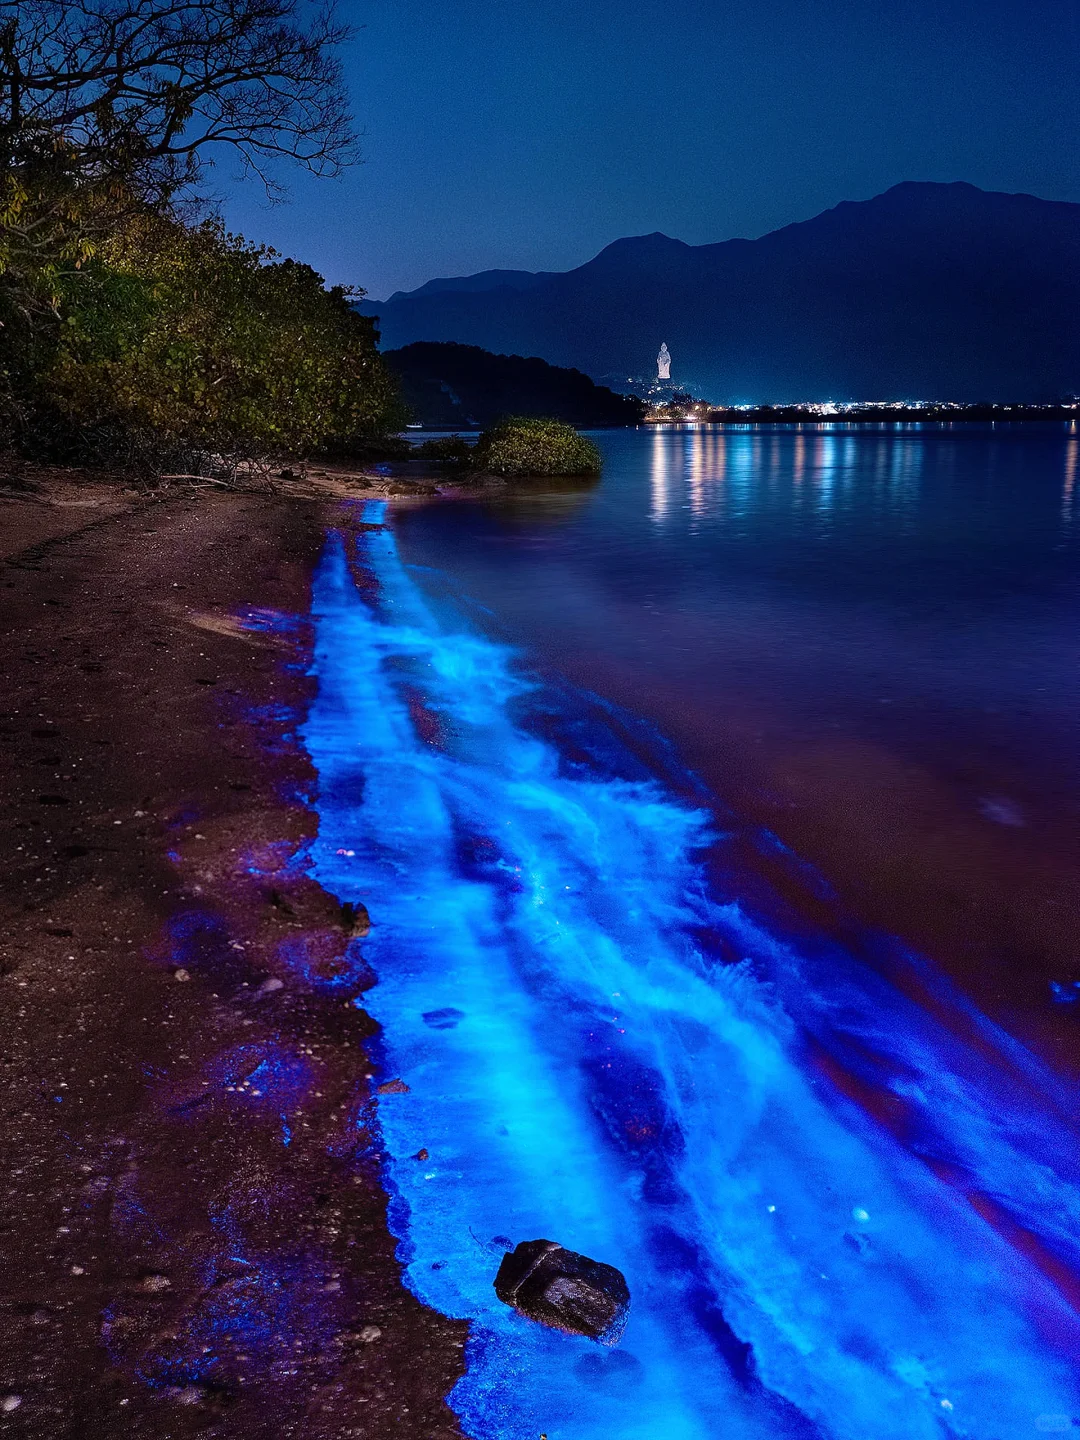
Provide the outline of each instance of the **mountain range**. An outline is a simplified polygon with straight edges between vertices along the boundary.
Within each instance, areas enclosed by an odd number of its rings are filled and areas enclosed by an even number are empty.
[[[891,399],[1044,401],[1080,391],[1080,205],[981,190],[971,185],[906,182],[868,201],[849,202],[756,239],[692,246],[660,233],[617,240],[584,265],[565,273],[486,270],[479,275],[438,280],[360,308],[379,317],[384,347],[397,348],[419,340],[454,341],[579,369],[614,387],[655,374],[654,357],[665,340],[674,358],[671,380],[707,399],[721,403]]]

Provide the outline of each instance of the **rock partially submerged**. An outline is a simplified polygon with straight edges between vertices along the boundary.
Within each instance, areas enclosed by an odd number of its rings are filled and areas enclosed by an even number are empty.
[[[493,1286],[500,1299],[531,1319],[569,1333],[580,1334],[612,1345],[625,1327],[631,1297],[624,1275],[616,1268],[568,1250],[552,1241],[540,1239],[522,1242],[503,1257]]]

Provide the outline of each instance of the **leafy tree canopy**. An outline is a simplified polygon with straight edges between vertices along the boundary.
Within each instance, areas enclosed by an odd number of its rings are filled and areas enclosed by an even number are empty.
[[[172,222],[145,220],[104,245],[85,278],[66,282],[65,320],[40,383],[61,426],[86,440],[97,435],[106,450],[117,433],[170,447],[185,446],[246,455],[350,445],[400,426],[404,419],[393,380],[377,352],[374,323],[357,313],[345,288],[328,289],[315,270],[228,235],[217,221],[189,229]]]
[[[354,157],[355,143],[336,48],[349,32],[335,19],[333,8],[297,0],[0,0],[0,268],[54,290],[57,275],[82,266],[107,234],[132,213],[148,209],[160,212],[194,190],[213,158],[228,150],[275,189],[274,161],[284,158],[317,173],[332,173]]]
[[[403,423],[394,383],[377,353],[374,323],[356,313],[345,288],[326,289],[315,271],[229,235],[217,221],[194,224],[207,167],[229,152],[275,193],[279,160],[330,175],[356,156],[337,50],[347,33],[329,5],[303,0],[0,0],[0,407],[6,407],[9,431],[36,446],[113,460],[210,451],[236,457],[355,443]]]

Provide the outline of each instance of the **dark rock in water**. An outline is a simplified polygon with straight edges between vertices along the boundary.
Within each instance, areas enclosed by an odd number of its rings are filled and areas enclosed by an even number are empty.
[[[630,1301],[628,1286],[620,1270],[563,1248],[555,1242],[540,1239],[521,1243],[504,1256],[493,1286],[500,1299],[531,1319],[570,1333],[580,1334],[609,1343],[615,1343],[624,1328]]]
[[[345,902],[341,907],[341,924],[347,934],[353,937],[362,937],[367,935],[371,928],[371,924],[369,914],[366,908],[361,902]]]

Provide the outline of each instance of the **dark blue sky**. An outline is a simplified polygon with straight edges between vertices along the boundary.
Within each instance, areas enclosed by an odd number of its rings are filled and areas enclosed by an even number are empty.
[[[903,179],[967,180],[980,186],[1080,201],[1080,2],[1072,0],[730,0],[344,0],[343,14],[364,27],[345,55],[367,162],[336,183],[292,177],[288,204],[268,208],[253,184],[227,188],[225,210],[232,227],[311,262],[332,280],[361,284],[377,299],[432,278],[495,267],[570,269],[619,236],[661,230],[694,244],[760,234],[848,199],[866,198]]]

